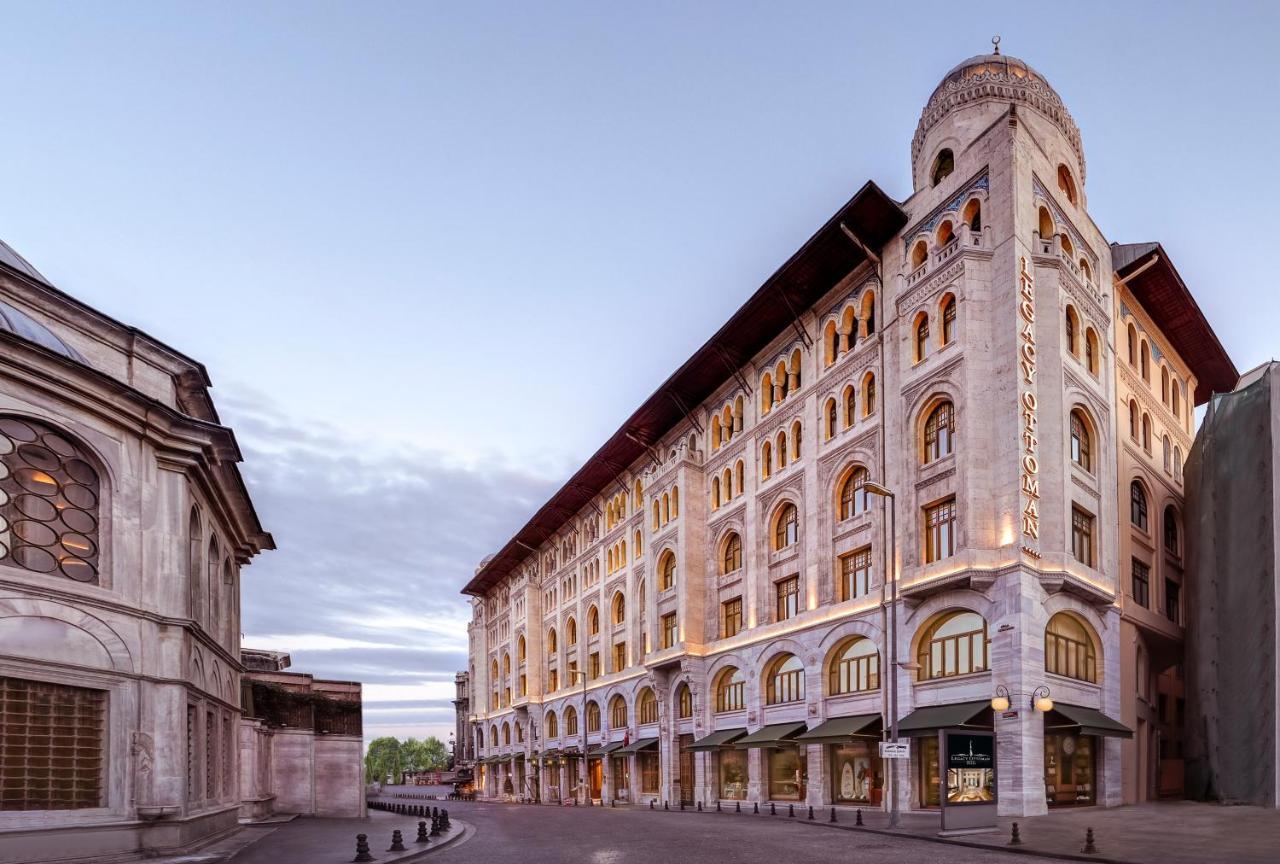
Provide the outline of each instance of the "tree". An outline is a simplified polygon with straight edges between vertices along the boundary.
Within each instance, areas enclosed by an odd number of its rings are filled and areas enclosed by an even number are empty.
[[[365,757],[365,782],[387,783],[389,777],[391,783],[396,784],[401,782],[404,769],[404,755],[401,743],[395,737],[385,736],[373,740],[370,744]]]
[[[402,743],[401,748],[403,754],[404,770],[435,771],[446,770],[448,763],[448,753],[445,744],[436,737],[432,736],[422,740],[410,738]]]

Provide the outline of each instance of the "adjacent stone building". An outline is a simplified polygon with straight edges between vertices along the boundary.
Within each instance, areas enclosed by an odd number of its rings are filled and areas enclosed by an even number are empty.
[[[480,759],[479,786],[485,796],[643,801],[828,803],[932,809],[948,789],[953,801],[995,800],[1002,814],[1036,814],[1054,806],[1122,803],[1126,795],[1123,767],[1138,684],[1127,665],[1154,629],[1138,609],[1122,614],[1134,538],[1124,534],[1133,472],[1152,469],[1145,448],[1122,459],[1133,383],[1117,354],[1131,322],[1178,380],[1179,407],[1153,416],[1184,449],[1192,399],[1235,379],[1228,359],[1188,348],[1204,319],[1170,337],[1194,301],[1147,288],[1149,255],[1137,247],[1112,247],[1088,215],[1081,135],[1057,92],[1027,63],[998,53],[971,58],[945,74],[923,110],[911,147],[913,193],[900,204],[868,182],[634,413],[464,588],[472,600],[469,737]],[[948,775],[939,750],[942,732],[994,732],[996,771]],[[912,739],[911,758],[894,785],[876,747],[891,725],[895,678],[901,737]],[[1163,654],[1142,675],[1166,669]]]
[[[1233,392],[1215,396],[1209,404],[1185,469],[1188,493],[1186,551],[1189,566],[1197,575],[1187,591],[1187,791],[1191,796],[1280,808],[1280,518],[1280,363],[1273,361],[1244,374]]]
[[[59,290],[11,248],[0,243],[0,692],[0,861],[74,860],[144,850],[164,852],[189,848],[236,829],[240,805],[237,751],[241,710],[240,570],[274,542],[259,522],[237,467],[241,457],[234,434],[218,419],[205,367],[174,349],[75,300]]]

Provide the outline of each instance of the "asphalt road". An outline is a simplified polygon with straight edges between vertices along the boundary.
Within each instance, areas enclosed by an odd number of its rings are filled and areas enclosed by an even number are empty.
[[[564,861],[579,864],[720,864],[739,862],[822,862],[962,864],[1049,862],[1053,860],[945,845],[917,839],[834,829],[800,823],[800,818],[647,810],[558,807],[449,802],[450,815],[475,825],[477,834],[462,844],[425,857],[428,864],[553,864]]]

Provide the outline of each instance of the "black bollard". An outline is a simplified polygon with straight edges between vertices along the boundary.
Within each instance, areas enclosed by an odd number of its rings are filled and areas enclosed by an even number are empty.
[[[685,803],[683,799],[684,798],[682,798],[679,803],[679,808],[682,813],[685,809]]]
[[[426,820],[418,822],[417,836],[415,840],[416,843],[429,843],[429,838]]]
[[[716,805],[716,811],[721,813],[722,809],[720,800],[717,800]]]
[[[1095,844],[1093,827],[1087,827],[1085,844],[1081,851],[1086,854],[1095,854],[1099,851]]]
[[[438,816],[439,812],[438,808],[434,806],[430,808],[429,816],[434,818]]]
[[[651,799],[649,803],[649,809],[654,810],[655,808],[655,804],[654,800]]]
[[[375,860],[371,854],[366,834],[357,834],[356,855],[352,862],[370,862]]]
[[[861,808],[857,808],[856,813],[855,826],[864,826],[862,812]]]
[[[440,811],[441,815],[444,829],[447,830],[451,829],[451,821],[447,809],[443,809]]]
[[[813,822],[814,818],[814,809],[811,805],[808,808],[808,820]]]
[[[434,837],[438,837],[442,831],[438,817],[433,817],[431,821],[431,825],[429,833],[429,836]]]
[[[770,816],[776,816],[776,807],[774,803],[770,802]]]
[[[753,805],[753,814],[757,816],[760,812],[759,807],[759,803],[755,802]]]
[[[735,805],[735,812],[737,813],[741,813],[741,802],[736,800]]]
[[[664,800],[664,811],[670,810],[669,809],[669,802],[668,802]]]
[[[1021,845],[1022,841],[1020,835],[1018,822],[1012,822],[1011,833],[1011,837],[1008,844],[1012,846]]]
[[[702,802],[700,800],[697,802],[697,806],[696,808],[698,812],[702,812],[703,808],[702,806]]]
[[[616,808],[616,800],[611,798],[610,803],[610,807],[612,808]]]
[[[394,852],[406,851],[406,848],[403,843],[402,835],[400,830],[394,830],[393,832],[391,844],[387,851]]]
[[[592,799],[589,795],[585,795],[585,802],[587,807],[593,806]]]
[[[789,803],[788,808],[788,818],[794,818],[795,816],[794,805]]]
[[[578,807],[580,802],[576,796],[573,800],[574,800],[573,806]]]
[[[833,823],[837,822],[837,816],[836,809],[833,807],[831,807],[829,822]]]

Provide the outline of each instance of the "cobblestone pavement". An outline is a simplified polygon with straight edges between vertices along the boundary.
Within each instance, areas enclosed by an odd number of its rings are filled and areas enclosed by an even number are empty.
[[[803,824],[800,818],[629,809],[585,808],[450,802],[450,814],[473,825],[477,832],[469,840],[425,859],[434,864],[552,864],[563,862],[583,864],[725,864],[732,862],[865,862],[869,864],[991,864],[995,862],[1050,862],[1061,859],[1033,858],[990,850],[951,846],[904,836],[886,836],[878,833],[830,830]]]

